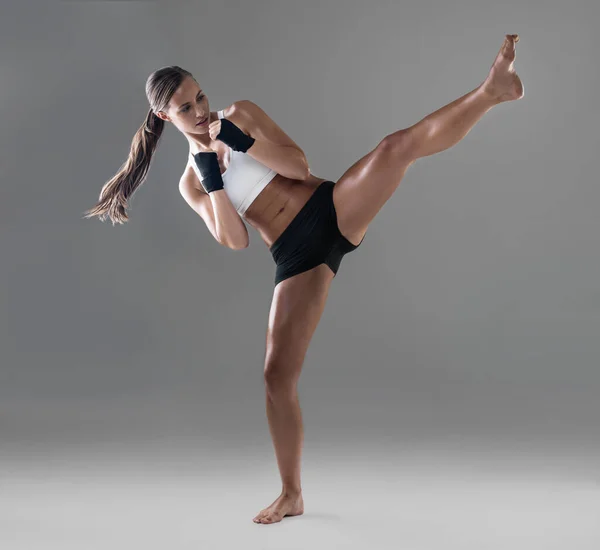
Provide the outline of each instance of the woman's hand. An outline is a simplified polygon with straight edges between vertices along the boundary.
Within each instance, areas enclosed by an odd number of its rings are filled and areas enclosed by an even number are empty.
[[[221,130],[222,125],[221,124],[221,119],[216,119],[218,120],[215,120],[209,124],[209,134],[212,140],[216,140]]]
[[[254,144],[255,139],[242,131],[239,127],[227,119],[224,118],[213,121],[209,126],[209,132],[212,139],[214,140],[218,139],[228,145],[235,151],[246,153],[249,148]]]

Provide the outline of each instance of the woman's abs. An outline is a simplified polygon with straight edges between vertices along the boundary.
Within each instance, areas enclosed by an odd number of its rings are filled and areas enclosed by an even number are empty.
[[[278,174],[267,185],[256,198],[242,217],[258,231],[266,245],[270,247],[281,234],[301,209],[316,189],[325,179],[317,177],[311,174],[307,180],[294,180]]]

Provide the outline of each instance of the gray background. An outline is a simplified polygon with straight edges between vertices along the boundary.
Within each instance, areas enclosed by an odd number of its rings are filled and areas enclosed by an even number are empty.
[[[123,2],[3,3],[0,21],[1,169],[0,472],[0,545],[4,548],[129,548],[133,542],[148,548],[193,547],[320,548],[504,548],[527,540],[528,548],[598,548],[600,399],[600,289],[598,153],[598,3],[593,1],[260,1],[246,2]],[[127,157],[132,139],[149,109],[143,87],[150,72],[172,63],[193,72],[215,111],[243,98],[255,101],[305,150],[313,174],[335,181],[386,134],[408,126],[476,87],[486,76],[506,33],[520,33],[515,66],[525,85],[525,98],[493,108],[457,146],[416,163],[372,224],[360,249],[344,259],[307,355],[299,386],[305,425],[303,472],[306,514],[274,526],[255,526],[250,519],[279,494],[280,484],[265,413],[262,371],[275,265],[256,231],[249,225],[250,247],[236,252],[218,245],[176,189],[188,155],[188,143],[171,124],[165,128],[146,181],[131,201],[129,224],[114,226],[80,218]]]

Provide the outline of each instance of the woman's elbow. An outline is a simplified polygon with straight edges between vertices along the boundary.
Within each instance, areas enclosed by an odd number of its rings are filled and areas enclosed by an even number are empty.
[[[249,240],[247,239],[241,243],[229,245],[229,248],[233,250],[239,250],[247,248],[249,245]]]
[[[239,236],[239,238],[234,238],[228,237],[230,238],[224,240],[219,238],[218,242],[222,245],[234,250],[239,250],[247,248],[249,245],[249,236],[246,230],[245,235]]]

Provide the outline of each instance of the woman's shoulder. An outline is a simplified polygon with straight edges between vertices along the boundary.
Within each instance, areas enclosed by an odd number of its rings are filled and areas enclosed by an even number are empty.
[[[249,133],[249,129],[247,127],[246,117],[244,115],[244,107],[247,101],[245,100],[238,100],[233,103],[229,106],[221,110],[223,116],[221,117],[228,119],[241,129],[244,133]]]

